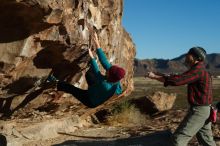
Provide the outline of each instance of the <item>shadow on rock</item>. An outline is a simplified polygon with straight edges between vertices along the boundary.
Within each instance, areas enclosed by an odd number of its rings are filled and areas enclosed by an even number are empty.
[[[154,108],[154,105],[145,97],[139,97],[141,98],[133,99],[132,98],[131,103],[135,105],[140,111],[140,112],[148,115],[152,115],[158,112],[158,110]]]
[[[64,44],[62,44],[58,41],[39,40],[35,40],[40,42],[43,49],[37,53],[36,57],[33,60],[34,65],[38,68],[44,69],[48,69],[51,68],[54,76],[58,78],[60,80],[65,80],[63,79],[69,80],[78,73],[82,71],[84,69],[78,65],[83,62],[88,62],[88,52],[85,50],[81,49],[81,46],[77,47],[75,46],[71,48],[66,48],[69,47]]]
[[[39,5],[32,6],[28,6],[28,5],[24,3],[20,3],[10,0],[12,1],[5,1],[1,2],[0,9],[1,10],[0,17],[1,22],[0,25],[0,31],[1,29],[0,38],[0,43],[6,43],[25,39],[26,38],[33,34],[37,33],[46,29],[52,26],[52,25],[45,22],[44,21],[45,14],[46,15],[50,13],[49,11],[45,13],[44,9],[39,7]]]
[[[3,146],[7,146],[7,140],[5,136],[1,134],[0,135],[0,145]]]
[[[37,78],[29,77],[23,77],[19,78],[19,79],[15,81],[3,88],[3,90],[7,90],[7,93],[10,94],[22,94],[26,93],[29,89],[33,88],[35,83],[37,80]]]
[[[164,131],[161,131],[150,134],[144,136],[140,136],[134,137],[125,138],[110,140],[72,140],[64,142],[60,144],[56,144],[52,146],[69,146],[73,145],[80,146],[101,146],[105,145],[118,146],[126,146],[130,145],[141,146],[146,146],[147,143],[147,146],[170,146],[171,144],[171,137],[172,133],[168,130]]]

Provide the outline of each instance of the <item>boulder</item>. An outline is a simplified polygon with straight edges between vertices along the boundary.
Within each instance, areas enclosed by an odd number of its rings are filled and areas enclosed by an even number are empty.
[[[173,107],[176,97],[176,95],[174,94],[170,94],[159,91],[151,91],[153,92],[145,96],[137,99],[133,99],[130,101],[135,104],[137,108],[139,108],[142,113],[148,114],[152,115],[162,113],[166,111],[171,109]]]
[[[170,110],[172,108],[174,103],[176,99],[176,95],[174,94],[170,94],[159,91],[155,92],[154,94],[147,96],[146,97],[150,104],[152,104],[152,108],[155,109],[160,112]]]
[[[121,24],[123,11],[123,0],[114,1],[110,0],[42,0],[1,0],[0,27],[1,31],[0,36],[0,77],[1,81],[0,86],[0,112],[10,111],[22,104],[19,108],[23,108],[32,100],[31,104],[35,105],[35,108],[44,102],[43,99],[39,101],[40,97],[50,96],[57,97],[62,97],[62,94],[49,90],[54,93],[49,95],[48,89],[34,89],[35,84],[39,79],[46,78],[52,71],[56,77],[61,80],[65,80],[72,84],[76,85],[81,88],[86,89],[87,85],[84,77],[85,73],[88,69],[88,64],[90,60],[87,49],[92,45],[89,29],[96,31],[100,40],[101,46],[106,53],[112,64],[118,64],[126,69],[126,76],[122,83],[123,88],[132,90],[133,86],[132,76],[133,78],[133,61],[135,54],[135,47],[131,37],[126,31]],[[102,67],[100,72],[105,73]],[[25,98],[27,101],[23,102]]]

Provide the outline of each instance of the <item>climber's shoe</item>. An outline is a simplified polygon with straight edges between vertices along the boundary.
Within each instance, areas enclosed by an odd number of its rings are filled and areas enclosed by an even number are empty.
[[[55,76],[51,75],[49,75],[46,81],[49,82],[58,82],[58,80]]]

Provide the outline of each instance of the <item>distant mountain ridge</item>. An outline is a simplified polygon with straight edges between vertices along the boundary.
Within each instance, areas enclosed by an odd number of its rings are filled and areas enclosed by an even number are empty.
[[[134,61],[134,76],[142,76],[148,71],[153,71],[165,73],[181,73],[187,70],[186,66],[183,63],[185,59],[185,54],[182,55],[176,58],[170,60],[168,59],[137,59],[137,57]],[[220,53],[213,53],[207,55],[206,63],[206,67],[209,72],[214,75],[220,75]]]

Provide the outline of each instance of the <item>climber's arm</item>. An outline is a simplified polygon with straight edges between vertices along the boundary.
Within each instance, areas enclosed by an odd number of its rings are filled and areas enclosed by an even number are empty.
[[[100,61],[100,62],[104,68],[106,70],[107,70],[112,66],[108,60],[105,53],[104,52],[100,46],[100,45],[97,34],[95,33],[94,32],[93,38],[96,45],[97,50],[96,51],[97,54]]]

